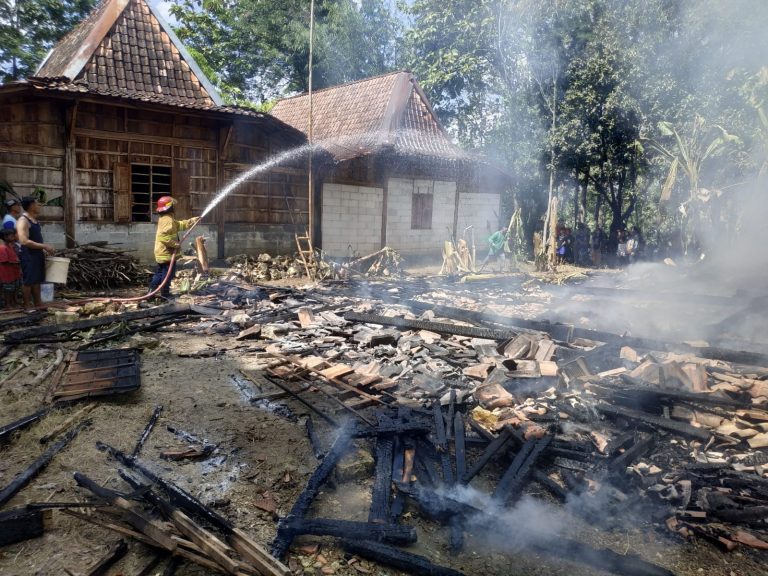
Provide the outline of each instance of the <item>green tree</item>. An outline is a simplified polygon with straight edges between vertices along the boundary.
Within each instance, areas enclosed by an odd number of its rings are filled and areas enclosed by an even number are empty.
[[[216,71],[212,79],[228,100],[262,102],[293,92],[306,90],[308,74],[310,3],[303,0],[285,0],[281,2],[265,2],[261,0],[183,0],[170,9],[179,24],[177,31],[179,37],[193,50],[203,66]],[[316,89],[389,71],[396,65],[399,25],[382,0],[362,0],[359,4],[352,0],[316,0],[313,83]]]
[[[32,75],[51,47],[91,10],[96,0],[0,0],[0,79],[4,82],[22,79]]]

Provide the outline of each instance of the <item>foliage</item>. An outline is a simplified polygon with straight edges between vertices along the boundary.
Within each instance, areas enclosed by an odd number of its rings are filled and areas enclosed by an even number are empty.
[[[262,102],[293,92],[307,90],[308,80],[310,3],[304,0],[286,0],[279,2],[265,2],[261,0],[182,0],[171,7],[171,12],[179,23],[176,34],[193,50],[197,60],[207,70],[216,70],[211,79],[230,102],[242,103],[248,101]],[[396,61],[397,23],[383,0],[317,0],[315,4],[315,27],[313,57],[313,88],[320,88],[370,76],[391,70]]]
[[[0,0],[0,81],[5,82],[22,79],[33,74],[53,44],[65,34],[88,13],[96,0]]]

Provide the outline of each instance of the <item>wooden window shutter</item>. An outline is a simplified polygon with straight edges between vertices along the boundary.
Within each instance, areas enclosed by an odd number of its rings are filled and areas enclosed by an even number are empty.
[[[113,220],[117,223],[127,223],[131,222],[132,197],[131,194],[131,165],[126,163],[115,163],[113,166],[112,176],[113,194]]]
[[[176,205],[174,209],[175,214],[178,219],[186,219],[191,217],[190,194],[190,177],[188,169],[174,166],[172,170],[171,179],[171,195],[176,201]]]
[[[414,193],[412,197],[412,210],[411,229],[418,230],[428,230],[432,228],[433,200],[433,194],[418,193]]]

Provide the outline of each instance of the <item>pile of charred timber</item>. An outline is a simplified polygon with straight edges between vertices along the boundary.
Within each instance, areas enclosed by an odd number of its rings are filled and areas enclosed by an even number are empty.
[[[208,285],[193,305],[175,305],[154,316],[143,310],[130,320],[167,321],[160,329],[231,338],[237,346],[206,350],[205,356],[232,353],[258,359],[258,368],[243,374],[262,390],[251,402],[295,401],[336,430],[334,443],[324,447],[310,417],[305,424],[319,464],[287,515],[280,519],[270,553],[277,561],[285,558],[297,536],[334,537],[347,552],[416,574],[458,574],[404,548],[416,541],[417,533],[404,511],[414,509],[448,527],[450,549],[459,554],[470,537],[492,542],[495,533],[509,534],[515,548],[572,559],[616,574],[672,574],[669,570],[634,556],[592,547],[558,534],[555,547],[551,537],[529,538],[515,533],[513,520],[523,510],[549,512],[552,501],[560,501],[564,512],[609,529],[642,523],[687,539],[702,538],[728,551],[737,547],[768,548],[768,355],[632,337],[476,311],[429,302],[431,286],[423,281],[396,283],[330,283],[311,291],[220,282]],[[233,525],[140,463],[137,450],[131,456],[102,445],[127,470],[121,474],[131,490],[117,494],[79,474],[75,480],[95,497],[91,517],[151,546],[226,573],[269,573],[232,541]],[[310,508],[343,457],[367,444],[375,458],[368,522],[310,517]],[[12,332],[5,337],[7,345],[58,341],[119,322],[119,315],[62,328],[44,326]],[[34,528],[42,522],[39,513],[29,521]],[[175,515],[176,510],[188,516],[193,525]],[[31,511],[14,511],[13,519]]]

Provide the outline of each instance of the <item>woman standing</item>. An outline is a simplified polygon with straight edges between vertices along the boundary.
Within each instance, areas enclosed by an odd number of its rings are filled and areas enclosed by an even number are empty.
[[[17,229],[19,241],[21,246],[22,293],[24,306],[27,311],[32,311],[36,308],[42,308],[41,293],[41,285],[45,277],[45,255],[54,253],[54,247],[44,243],[40,224],[37,219],[39,212],[40,205],[34,197],[24,197],[21,202],[23,211],[17,222]]]

